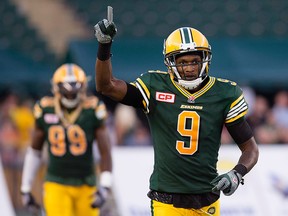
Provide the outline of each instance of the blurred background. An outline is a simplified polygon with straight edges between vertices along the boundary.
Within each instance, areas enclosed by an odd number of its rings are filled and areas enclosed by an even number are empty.
[[[284,0],[185,0],[172,0],[168,1],[158,0],[128,0],[124,1],[106,0],[0,0],[0,27],[0,152],[10,196],[17,215],[25,215],[20,199],[19,189],[24,153],[29,144],[34,123],[31,110],[35,101],[50,93],[50,80],[57,67],[64,63],[73,62],[82,67],[91,78],[89,85],[89,92],[95,94],[94,69],[97,46],[93,26],[100,20],[107,17],[107,5],[114,7],[114,21],[118,29],[112,49],[114,75],[119,78],[132,81],[147,70],[166,70],[163,61],[163,40],[175,29],[185,26],[193,27],[201,31],[208,39],[212,47],[213,57],[209,75],[236,81],[242,88],[250,107],[248,120],[253,128],[257,140],[260,145],[283,145],[288,144],[288,26],[288,1]],[[107,105],[110,113],[109,125],[111,130],[111,139],[114,146],[151,146],[150,137],[146,120],[141,111],[117,104],[106,98],[100,96]],[[235,143],[223,128],[222,143],[229,145]],[[41,200],[41,179],[35,183],[37,198]],[[39,180],[43,174],[44,168],[39,174]]]

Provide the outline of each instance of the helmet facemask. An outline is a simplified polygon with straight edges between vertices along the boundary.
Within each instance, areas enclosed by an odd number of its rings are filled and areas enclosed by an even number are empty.
[[[175,54],[168,55],[165,59],[165,64],[168,68],[173,74],[174,75],[174,79],[179,85],[188,90],[192,90],[196,88],[207,78],[208,74],[208,68],[210,64],[211,60],[211,56],[209,52],[205,51],[186,51],[188,52],[173,53]],[[192,80],[185,77],[185,73],[181,74],[183,75],[181,76],[177,68],[189,65],[196,65],[194,64],[198,64],[199,71],[198,72],[198,78]],[[199,55],[201,58],[201,62],[193,63],[191,63],[184,65],[183,64],[179,65],[176,64],[176,60],[179,56],[183,56],[181,55]]]
[[[61,98],[60,100],[62,105],[67,108],[75,108],[80,102],[82,98],[83,90],[83,84],[79,82],[63,82],[65,83],[60,83],[58,84],[59,92],[61,96]]]

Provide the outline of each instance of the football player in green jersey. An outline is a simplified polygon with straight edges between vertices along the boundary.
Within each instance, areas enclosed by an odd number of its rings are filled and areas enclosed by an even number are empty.
[[[107,116],[107,112],[105,104],[95,96],[87,96],[86,92],[87,88],[87,78],[85,73],[78,65],[69,63],[61,66],[55,71],[52,80],[52,85],[53,97],[44,97],[34,105],[34,114],[36,121],[36,126],[33,138],[32,144],[28,149],[25,157],[22,177],[21,190],[23,205],[33,211],[36,211],[39,207],[31,193],[32,185],[35,175],[41,163],[41,154],[43,149],[44,143],[48,143],[48,166],[43,189],[43,200],[46,216],[92,216],[99,215],[99,209],[107,198],[112,182],[112,167],[111,150],[109,138],[105,121]],[[96,178],[96,170],[92,149],[93,143],[97,143],[100,155],[100,177]],[[96,188],[96,179],[100,181]]]
[[[188,27],[179,28],[172,32],[164,42],[164,59],[169,72],[153,71],[143,74],[131,84],[113,77],[110,53],[113,38],[118,30],[111,19],[105,19],[94,25],[95,35],[99,43],[96,64],[96,83],[97,91],[121,103],[143,109],[149,122],[154,148],[154,169],[150,179],[150,189],[148,196],[151,200],[151,215],[156,216],[170,215],[177,216],[211,215],[220,216],[220,206],[219,199],[221,190],[226,195],[231,195],[243,181],[243,177],[254,167],[258,159],[258,148],[250,128],[245,119],[248,108],[241,89],[235,82],[217,78],[208,75],[209,67],[212,56],[211,48],[205,36],[196,29]],[[218,175],[216,167],[220,145],[221,132],[224,124],[242,152],[238,162],[232,170],[222,175]]]

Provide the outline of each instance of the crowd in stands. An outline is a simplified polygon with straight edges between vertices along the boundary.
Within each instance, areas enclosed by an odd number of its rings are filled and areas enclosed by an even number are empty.
[[[32,110],[35,100],[28,97],[23,97],[10,90],[3,90],[0,95],[0,152],[3,161],[16,160],[17,158],[22,161],[24,152],[26,148],[31,142],[31,135],[33,132],[34,122]],[[252,128],[258,144],[288,144],[288,90],[276,91],[272,99],[260,94],[256,94],[252,88],[247,87],[243,87],[243,91],[246,99],[249,105],[249,111],[246,117]],[[110,134],[113,145],[122,146],[147,146],[152,145],[151,142],[149,130],[142,118],[140,119],[135,109],[121,104],[117,104],[116,109],[110,115],[108,122],[110,130]],[[223,126],[222,139],[222,144],[230,144],[235,143]]]
[[[263,95],[255,93],[253,89],[247,87],[243,87],[244,94],[247,101],[249,105],[249,111],[247,115],[247,120],[254,132],[254,136],[258,144],[288,144],[288,91],[284,90],[278,91],[275,94],[273,98],[268,98]],[[233,143],[232,139],[225,128],[223,130],[222,143]]]
[[[21,164],[23,161],[24,153],[27,147],[31,142],[31,136],[33,132],[34,126],[34,117],[32,111],[33,101],[30,97],[26,98],[13,91],[9,89],[5,89],[1,91],[0,98],[0,154],[3,162],[9,164],[10,160],[14,162],[13,164],[17,164],[17,160]]]

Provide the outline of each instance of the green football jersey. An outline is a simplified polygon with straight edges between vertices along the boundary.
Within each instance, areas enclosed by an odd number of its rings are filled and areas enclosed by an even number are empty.
[[[71,185],[79,185],[84,184],[95,185],[96,180],[92,147],[95,137],[95,130],[103,124],[107,114],[106,108],[103,102],[96,97],[92,96],[87,98],[80,106],[70,113],[61,111],[58,100],[52,97],[45,97],[35,104],[34,111],[37,126],[41,128],[45,133],[45,140],[48,145],[48,152],[49,156],[48,161],[48,167],[46,176],[46,180]]]
[[[224,124],[233,124],[247,113],[248,107],[243,95],[242,91],[235,82],[213,77],[208,77],[209,80],[203,88],[193,93],[189,92],[175,83],[169,73],[158,71],[151,71],[141,75],[134,83],[141,93],[143,97],[143,102],[150,127],[154,148],[154,169],[150,179],[150,189],[163,192],[176,193],[201,193],[210,192],[213,186],[210,183],[217,175],[216,167],[220,145],[222,128]]]

